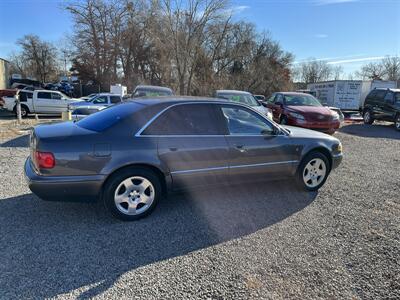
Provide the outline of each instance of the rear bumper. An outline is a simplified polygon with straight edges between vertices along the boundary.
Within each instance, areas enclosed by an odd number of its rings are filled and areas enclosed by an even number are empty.
[[[101,194],[102,185],[105,179],[105,175],[75,176],[41,176],[34,171],[30,158],[28,158],[25,163],[24,171],[26,180],[31,191],[43,200],[62,201],[90,201],[97,200]]]

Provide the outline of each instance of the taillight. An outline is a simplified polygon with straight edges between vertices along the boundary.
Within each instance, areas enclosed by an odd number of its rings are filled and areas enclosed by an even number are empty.
[[[54,167],[55,165],[55,159],[53,153],[49,152],[45,152],[35,151],[34,153],[35,165],[39,168],[49,169]]]

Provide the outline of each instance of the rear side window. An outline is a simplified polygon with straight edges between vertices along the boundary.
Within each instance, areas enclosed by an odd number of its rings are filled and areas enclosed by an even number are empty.
[[[110,96],[110,100],[112,104],[113,102],[113,104],[121,102],[121,97],[117,96]]]
[[[111,106],[94,114],[92,114],[76,123],[79,126],[86,129],[99,132],[103,131],[107,129],[133,114],[135,112],[142,108],[143,106],[137,103],[129,103],[129,105],[123,104],[119,105]]]
[[[400,103],[400,93],[395,93],[395,97],[393,98],[395,98],[395,102],[398,103]]]
[[[209,104],[187,104],[185,105],[180,105],[170,108],[163,113],[143,131],[142,135],[220,135],[224,133],[221,124],[216,116],[214,106]]]
[[[52,93],[46,92],[38,92],[38,96],[37,97],[41,99],[52,99],[51,94]]]

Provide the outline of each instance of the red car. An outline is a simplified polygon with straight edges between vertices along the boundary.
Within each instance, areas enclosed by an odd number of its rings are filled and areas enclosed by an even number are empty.
[[[321,131],[332,135],[340,126],[339,115],[335,112],[331,111],[328,107],[323,106],[316,98],[311,95],[293,92],[279,92],[272,95],[267,102],[267,107],[271,109],[272,111],[274,121],[284,125],[291,125]]]

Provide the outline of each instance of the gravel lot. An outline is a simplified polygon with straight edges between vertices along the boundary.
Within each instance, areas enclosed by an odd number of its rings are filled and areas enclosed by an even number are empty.
[[[43,202],[30,193],[24,180],[22,168],[28,152],[26,135],[14,138],[4,137],[0,143],[0,298],[86,298],[191,299],[285,299],[289,298],[306,299],[400,299],[400,134],[391,126],[382,125],[370,126],[355,124],[344,127],[336,136],[342,140],[346,156],[340,168],[332,173],[325,186],[317,193],[301,193],[291,187],[291,182],[271,182],[261,186],[236,186],[229,190],[217,190],[193,191],[173,196],[163,201],[151,216],[138,222],[124,223],[111,218],[100,204]]]

